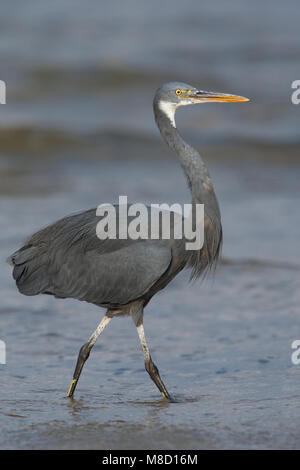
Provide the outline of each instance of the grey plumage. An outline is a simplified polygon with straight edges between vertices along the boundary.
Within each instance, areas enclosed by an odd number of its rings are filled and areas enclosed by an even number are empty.
[[[170,240],[110,240],[100,240],[96,234],[96,226],[99,221],[95,208],[85,212],[64,218],[40,231],[34,234],[23,247],[11,256],[11,261],[14,265],[13,276],[21,293],[28,295],[36,295],[40,293],[51,294],[59,298],[72,297],[109,308],[119,308],[143,296],[148,297],[157,281],[173,267],[175,258],[178,264],[179,257],[183,258],[183,251],[180,247],[178,241]],[[172,242],[178,247],[172,258]],[[129,223],[132,218],[128,217]],[[180,264],[185,260],[181,259]]]
[[[9,261],[13,266],[13,276],[20,292],[26,295],[49,294],[59,298],[69,297],[90,302],[108,309],[109,317],[131,312],[131,306],[139,305],[141,311],[155,293],[166,286],[185,266],[192,268],[192,276],[197,277],[206,270],[216,265],[220,255],[222,240],[222,231],[219,207],[208,171],[199,153],[184,141],[175,126],[172,116],[178,106],[207,100],[207,92],[201,92],[190,86],[179,82],[173,82],[162,86],[156,93],[154,100],[154,113],[156,122],[165,141],[176,153],[185,172],[191,192],[193,204],[203,203],[205,208],[205,237],[203,249],[196,251],[185,251],[185,239],[179,240],[172,239],[144,240],[100,240],[96,234],[96,226],[99,221],[95,208],[63,218],[32,235],[20,249],[10,256]],[[156,371],[150,367],[145,358],[146,367],[149,373],[164,396],[169,396],[157,378]],[[72,395],[82,367],[77,366],[77,370],[68,394]],[[176,90],[183,90],[187,97],[179,97]],[[138,327],[141,323],[142,313],[136,323]],[[81,364],[86,358],[81,357]]]

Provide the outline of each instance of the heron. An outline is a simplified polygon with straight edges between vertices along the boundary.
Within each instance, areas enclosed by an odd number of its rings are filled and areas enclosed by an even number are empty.
[[[43,228],[29,237],[23,246],[9,257],[8,261],[13,267],[13,277],[20,292],[28,296],[47,294],[59,298],[73,298],[105,308],[106,312],[97,327],[88,340],[80,349],[72,379],[66,395],[72,398],[84,365],[90,354],[92,348],[103,331],[114,317],[130,315],[137,330],[143,353],[145,369],[165,400],[173,400],[160,376],[159,371],[151,357],[144,330],[144,309],[154,295],[167,286],[176,275],[184,268],[191,268],[193,277],[199,277],[216,266],[220,258],[222,243],[222,229],[220,209],[209,172],[199,152],[184,140],[177,129],[175,121],[175,113],[178,108],[189,105],[213,102],[240,102],[249,101],[244,96],[202,90],[182,82],[168,82],[159,87],[154,95],[153,106],[155,120],[164,141],[177,156],[186,176],[190,190],[192,208],[197,204],[204,204],[204,243],[200,250],[192,251],[186,250],[183,237],[180,241],[172,237],[168,239],[111,239],[101,240],[96,234],[97,217],[95,208],[67,216]]]

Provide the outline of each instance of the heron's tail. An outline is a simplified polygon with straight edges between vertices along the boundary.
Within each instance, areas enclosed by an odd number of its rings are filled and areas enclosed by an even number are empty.
[[[43,258],[44,254],[39,247],[29,245],[25,245],[20,249],[7,258],[7,262],[13,267],[13,277],[15,280],[18,288],[21,293],[25,295],[36,295],[42,292],[47,286],[47,275],[45,275],[46,267]]]

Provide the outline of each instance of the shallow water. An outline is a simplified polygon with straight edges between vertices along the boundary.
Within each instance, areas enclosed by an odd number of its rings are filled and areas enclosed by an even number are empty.
[[[100,1],[76,2],[64,0],[49,6],[31,2],[3,5],[0,21],[1,79],[8,81],[7,105],[0,107],[0,246],[1,272],[0,339],[7,343],[7,365],[0,365],[1,382],[0,405],[0,449],[147,449],[300,448],[300,396],[299,387],[300,366],[291,363],[291,342],[300,338],[299,323],[300,288],[299,213],[300,184],[299,107],[290,104],[290,83],[297,78],[300,53],[298,35],[298,1],[251,2],[227,1],[225,12],[222,2],[176,2],[152,2],[136,9],[134,2],[101,5]],[[244,105],[211,105],[180,111],[177,122],[187,140],[199,147],[209,167],[221,208],[224,232],[223,261],[214,279],[188,284],[188,272],[181,273],[165,290],[154,297],[145,311],[145,330],[153,358],[175,403],[165,403],[146,373],[138,337],[130,318],[115,318],[97,342],[85,366],[73,402],[65,397],[80,346],[88,339],[104,312],[94,306],[73,300],[56,300],[46,296],[28,298],[18,293],[5,260],[33,231],[67,214],[117,200],[120,195],[128,195],[128,201],[182,203],[191,200],[180,165],[161,141],[153,122],[151,103],[154,89],[164,80],[183,79],[205,89],[215,89],[250,96],[251,102]]]
[[[145,327],[153,357],[176,403],[165,403],[145,372],[137,334],[130,318],[116,318],[105,331],[94,348],[82,374],[74,402],[65,397],[79,348],[87,340],[104,312],[94,306],[72,300],[57,300],[44,296],[29,298],[18,293],[10,276],[10,267],[5,265],[0,273],[3,292],[0,315],[1,321],[1,336],[7,344],[7,364],[1,366],[1,448],[93,448],[97,449],[162,448],[299,448],[299,381],[300,367],[291,363],[291,342],[299,337],[299,281],[300,263],[298,245],[299,214],[293,210],[299,199],[298,177],[300,168],[259,168],[259,178],[251,179],[247,165],[233,166],[229,164],[210,167],[221,204],[224,223],[224,261],[214,279],[188,285],[187,273],[182,273],[164,291],[153,298],[145,313]],[[39,226],[81,207],[89,207],[112,200],[119,189],[128,189],[129,200],[160,200],[157,188],[165,182],[160,193],[163,199],[171,202],[188,200],[188,191],[177,161],[167,160],[158,165],[151,163],[123,162],[116,174],[115,165],[103,164],[100,171],[95,162],[66,166],[64,173],[73,190],[40,196],[3,197],[1,201],[1,258],[12,252],[24,237]],[[276,177],[278,171],[281,175],[281,193],[258,183]],[[293,226],[294,230],[286,231],[285,226]]]

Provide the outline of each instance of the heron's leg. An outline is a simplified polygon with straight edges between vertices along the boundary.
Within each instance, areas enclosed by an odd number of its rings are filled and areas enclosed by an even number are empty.
[[[137,330],[142,347],[144,357],[145,365],[146,370],[164,398],[165,398],[169,401],[173,401],[170,396],[165,386],[160,377],[158,369],[152,360],[146,340],[145,335],[143,324],[143,311],[137,312],[132,313],[132,317],[135,324],[137,328]]]
[[[96,329],[91,336],[88,341],[88,342],[83,345],[80,350],[79,353],[74,373],[67,394],[68,397],[72,397],[73,395],[78,381],[84,364],[88,358],[91,350],[100,335],[111,320],[113,318],[110,316],[108,316],[108,311]]]

